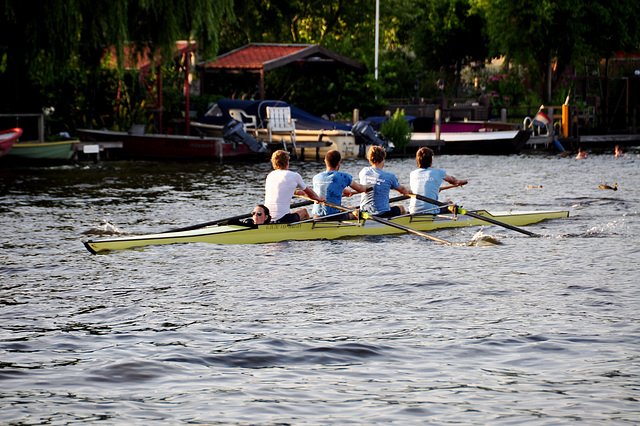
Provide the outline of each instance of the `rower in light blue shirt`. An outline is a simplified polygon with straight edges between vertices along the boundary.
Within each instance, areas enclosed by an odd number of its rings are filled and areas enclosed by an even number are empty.
[[[373,187],[373,190],[362,194],[360,206],[363,211],[377,216],[386,217],[391,217],[401,215],[407,213],[403,205],[399,205],[389,206],[389,193],[391,189],[396,190],[402,194],[407,196],[408,190],[400,184],[396,176],[390,172],[383,171],[386,155],[386,151],[380,146],[372,146],[367,153],[367,158],[372,166],[361,169],[359,176],[360,180],[360,184]]]
[[[438,200],[439,191],[443,189],[467,184],[467,180],[461,180],[447,174],[445,170],[432,168],[433,152],[429,147],[424,147],[419,149],[416,155],[416,161],[419,168],[410,173],[410,184],[411,192],[434,200]],[[414,213],[429,210],[427,213],[437,214],[438,213],[447,213],[447,208],[437,209],[438,206],[422,201],[412,197],[410,203],[410,213]],[[452,186],[440,188],[440,185],[444,180],[453,185]]]

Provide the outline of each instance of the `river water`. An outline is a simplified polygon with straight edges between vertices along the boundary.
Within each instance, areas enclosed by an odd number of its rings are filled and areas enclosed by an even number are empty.
[[[200,244],[157,246],[93,256],[81,244],[87,233],[116,228],[123,232],[149,233],[249,212],[263,198],[263,184],[270,164],[167,164],[151,162],[109,162],[33,168],[2,166],[0,185],[0,424],[296,424],[454,424],[473,425],[640,424],[640,293],[638,289],[640,270],[640,150],[632,147],[625,158],[615,158],[608,152],[583,160],[547,155],[436,157],[435,164],[470,184],[441,193],[467,207],[500,210],[569,210],[571,216],[526,227],[544,237],[534,238],[491,225],[481,229],[504,244],[490,247],[445,246],[411,235],[235,246]],[[415,160],[391,157],[385,166],[406,184]],[[479,228],[434,231],[435,236],[461,243],[469,242]],[[307,182],[324,167],[318,162],[291,163]],[[346,160],[341,169],[356,176],[366,160]],[[619,191],[599,189],[599,184],[616,184]]]

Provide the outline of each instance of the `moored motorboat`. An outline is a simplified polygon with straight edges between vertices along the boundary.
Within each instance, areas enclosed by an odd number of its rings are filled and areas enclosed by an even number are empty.
[[[73,155],[73,144],[79,142],[76,140],[65,140],[67,141],[47,142],[18,142],[14,144],[13,148],[8,155],[16,159],[27,161],[68,161]]]
[[[291,115],[295,122],[296,131],[303,130],[327,131],[331,130],[346,132],[350,131],[350,126],[323,119],[282,101],[275,100],[251,101],[220,99],[210,107],[206,113],[191,123],[191,126],[199,129],[209,136],[221,138],[224,125],[233,119],[242,122],[248,130],[267,129],[267,107],[286,107],[290,109]]]
[[[373,220],[355,220],[342,222],[330,221],[309,221],[290,224],[269,224],[261,225],[223,224],[201,228],[151,234],[83,241],[85,246],[91,253],[96,253],[154,245],[181,243],[248,244],[271,243],[290,240],[328,240],[349,237],[376,235],[401,234],[407,233],[400,229],[382,224]],[[470,216],[436,215],[415,215],[396,218],[392,222],[421,231],[430,231],[448,228],[487,225],[487,222]],[[484,210],[474,212],[480,216],[496,219],[506,224],[517,226],[532,224],[548,219],[568,217],[568,211],[530,211],[488,212]]]
[[[439,134],[440,138],[444,143],[440,149],[440,153],[454,155],[465,154],[494,155],[501,155],[516,154],[520,153],[531,136],[531,132],[527,130],[502,130],[486,132],[484,131],[460,132],[443,132]],[[436,140],[436,133],[431,133],[413,132],[411,138],[411,142],[408,146],[419,146],[427,142]]]
[[[18,140],[22,134],[23,130],[20,128],[7,129],[9,130],[0,131],[0,157],[2,157],[9,153],[14,145]]]
[[[210,137],[222,137],[224,127],[231,119],[241,123],[248,134],[267,145],[272,150],[279,149],[292,150],[297,157],[320,158],[324,156],[328,150],[333,149],[339,150],[343,158],[357,157],[360,150],[350,126],[318,117],[285,102],[276,100],[251,101],[220,99],[203,115],[190,123],[191,127]],[[269,127],[268,108],[286,108],[295,124],[291,132],[278,133],[277,137],[272,137]]]
[[[176,135],[122,132],[103,130],[77,129],[81,142],[122,142],[122,154],[125,158],[142,159],[187,160],[227,159],[231,158],[240,159],[257,155],[251,148],[244,144],[227,143],[221,138]]]
[[[417,148],[424,146],[434,147],[440,154],[457,155],[477,154],[482,155],[507,155],[520,153],[531,136],[531,130],[522,130],[521,126],[512,123],[491,121],[444,121],[437,125],[435,117],[415,117],[407,116],[405,118],[411,126],[411,139],[407,147]],[[372,117],[368,119],[380,127],[387,117]]]

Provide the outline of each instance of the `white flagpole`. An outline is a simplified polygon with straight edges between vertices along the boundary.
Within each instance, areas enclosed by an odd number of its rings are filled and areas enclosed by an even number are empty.
[[[375,49],[374,70],[375,79],[378,80],[378,56],[379,34],[379,0],[376,0],[375,21]]]

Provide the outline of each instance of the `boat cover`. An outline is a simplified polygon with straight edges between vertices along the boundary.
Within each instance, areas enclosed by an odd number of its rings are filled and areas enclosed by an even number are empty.
[[[263,101],[246,101],[242,100],[220,99],[201,117],[195,120],[201,123],[215,125],[223,126],[229,122],[232,118],[228,110],[237,109],[243,110],[247,115],[251,115],[257,117],[257,124],[259,128],[266,128],[266,107],[270,106],[285,107],[290,106],[292,116],[296,121],[296,129],[305,130],[340,130],[349,131],[351,126],[334,122],[318,117],[282,101],[267,100]]]

